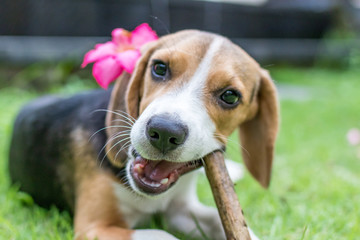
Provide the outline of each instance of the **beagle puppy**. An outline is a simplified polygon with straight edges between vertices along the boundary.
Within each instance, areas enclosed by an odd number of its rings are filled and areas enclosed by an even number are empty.
[[[226,38],[215,34],[193,30],[187,30],[165,36],[154,42],[149,43],[142,48],[142,55],[132,75],[124,73],[110,90],[98,90],[77,95],[67,99],[50,96],[37,99],[23,108],[15,122],[10,151],[9,169],[12,181],[20,183],[22,190],[31,194],[36,202],[42,206],[56,205],[61,208],[68,209],[74,213],[74,225],[75,239],[124,240],[168,240],[176,238],[163,230],[133,230],[140,224],[144,223],[155,213],[161,213],[169,228],[201,237],[201,230],[211,239],[225,239],[225,235],[216,209],[202,205],[196,196],[196,176],[205,155],[218,150],[224,151],[230,134],[235,130],[239,129],[243,159],[247,168],[257,181],[265,188],[269,185],[275,140],[278,129],[278,103],[276,89],[268,73],[239,47]]]

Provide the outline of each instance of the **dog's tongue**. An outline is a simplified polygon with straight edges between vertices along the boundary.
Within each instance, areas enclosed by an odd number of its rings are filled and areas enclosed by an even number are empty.
[[[172,162],[164,160],[148,160],[138,155],[132,163],[130,167],[130,172],[137,186],[141,191],[152,194],[157,194],[161,193],[165,191],[169,188],[174,185],[181,175],[185,174],[197,168],[202,166],[201,161],[179,162]]]
[[[176,170],[183,166],[185,164],[183,163],[178,163],[162,160],[160,161],[148,161],[144,168],[144,172],[147,178],[149,178],[154,181],[159,182],[164,178],[168,178],[170,174],[177,174]]]

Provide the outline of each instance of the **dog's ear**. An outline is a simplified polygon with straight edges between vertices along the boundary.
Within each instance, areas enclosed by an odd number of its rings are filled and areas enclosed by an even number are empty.
[[[257,96],[258,110],[255,117],[241,124],[239,133],[241,141],[243,159],[249,171],[260,184],[265,188],[269,187],[274,150],[274,146],[278,130],[279,118],[278,116],[279,112],[277,94],[276,88],[267,71],[261,69],[261,77],[260,84]]]
[[[106,154],[109,160],[116,166],[121,168],[125,165],[127,157],[127,148],[125,148],[127,142],[120,140],[127,138],[126,134],[131,123],[125,112],[126,108],[125,95],[131,76],[129,73],[124,72],[117,80],[112,91],[109,103],[105,121],[106,129],[106,133],[108,137],[108,141],[106,145]]]
[[[106,146],[106,152],[109,159],[114,165],[121,168],[125,165],[127,158],[127,146],[128,141],[124,141],[131,125],[131,116],[136,119],[138,116],[138,107],[142,92],[141,89],[143,77],[145,72],[148,60],[157,44],[156,42],[151,42],[142,48],[142,55],[137,64],[132,75],[125,72],[116,80],[111,96],[106,117],[106,132],[109,140]]]
[[[139,114],[139,107],[142,96],[143,90],[143,85],[144,77],[148,63],[150,57],[158,45],[158,41],[152,42],[146,45],[142,50],[142,56],[139,60],[131,77],[129,85],[127,89],[126,96],[127,111],[129,115],[136,119],[138,118]]]

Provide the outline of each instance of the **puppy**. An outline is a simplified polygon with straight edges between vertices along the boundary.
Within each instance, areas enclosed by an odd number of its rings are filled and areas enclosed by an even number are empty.
[[[74,223],[75,239],[124,240],[162,239],[167,240],[176,238],[162,230],[132,230],[136,226],[147,221],[152,214],[161,212],[169,228],[201,237],[199,226],[210,239],[226,239],[216,209],[202,205],[196,196],[196,169],[202,166],[201,158],[212,152],[225,149],[227,137],[238,128],[244,162],[251,174],[264,188],[269,186],[275,139],[278,131],[278,104],[276,90],[268,73],[240,48],[222,36],[194,30],[187,30],[165,36],[144,46],[141,57],[132,75],[124,73],[109,91],[100,90],[82,94],[69,98],[46,97],[36,100],[23,108],[16,120],[11,144],[9,165],[12,181],[21,183],[21,190],[29,192],[41,206],[55,205],[74,212]]]

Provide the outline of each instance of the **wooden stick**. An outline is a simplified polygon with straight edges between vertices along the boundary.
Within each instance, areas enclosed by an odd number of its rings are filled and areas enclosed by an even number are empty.
[[[208,155],[204,158],[205,163],[204,165],[206,174],[209,181],[222,223],[227,239],[228,240],[251,240],[248,230],[238,198],[235,192],[233,183],[230,178],[227,170],[225,164],[224,158],[221,152],[217,151]]]

